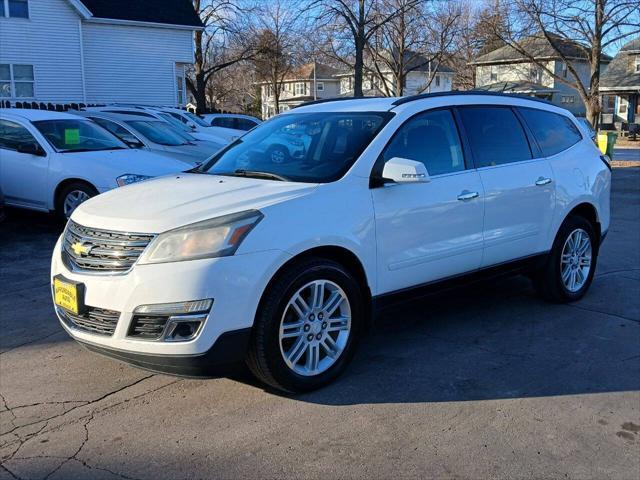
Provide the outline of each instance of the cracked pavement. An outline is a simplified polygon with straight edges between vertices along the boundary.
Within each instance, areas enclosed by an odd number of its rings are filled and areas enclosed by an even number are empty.
[[[552,305],[539,300],[525,277],[497,280],[411,304],[383,317],[374,331],[364,338],[352,365],[335,384],[312,394],[284,396],[265,390],[242,371],[229,378],[194,380],[149,373],[85,351],[65,335],[53,314],[48,283],[49,255],[63,226],[47,215],[10,210],[7,221],[0,225],[0,418],[0,479],[44,479],[283,478],[533,478],[552,477],[637,479],[640,469],[640,168],[623,168],[614,170],[611,230],[602,250],[594,284],[585,299],[571,305]]]

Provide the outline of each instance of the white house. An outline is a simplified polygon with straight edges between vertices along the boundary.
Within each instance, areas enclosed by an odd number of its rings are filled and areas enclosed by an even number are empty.
[[[189,0],[0,0],[0,102],[7,103],[109,103],[115,102],[183,106],[186,100],[185,67],[194,62],[194,31],[203,27]]]
[[[586,109],[577,91],[561,81],[557,77],[565,78],[569,81],[575,81],[566,64],[545,38],[539,37],[531,37],[524,40],[522,44],[537,61],[533,62],[510,46],[506,45],[479,57],[472,64],[476,71],[476,88],[482,90],[529,95],[550,101],[569,110],[576,115],[584,115]],[[565,58],[569,60],[577,72],[583,85],[589,85],[590,69],[583,46],[557,36],[555,41]],[[602,63],[602,71],[612,58],[603,54]],[[539,64],[543,64],[545,69],[541,68]],[[555,76],[548,73],[553,72]]]
[[[267,119],[280,112],[288,110],[309,101],[321,99],[337,97],[338,93],[339,80],[334,76],[337,70],[329,66],[317,62],[313,62],[294,69],[280,81],[279,112],[276,111],[274,86],[269,82],[264,81],[258,83],[261,89],[262,109],[262,118]]]
[[[402,95],[405,96],[426,93],[444,92],[452,90],[454,71],[444,64],[433,62],[420,55],[413,52],[405,53],[406,63],[404,68],[406,72],[402,88]],[[363,92],[365,96],[385,96],[394,95],[396,90],[394,75],[391,69],[384,65],[380,65],[376,68],[370,64],[364,73],[363,84]],[[353,94],[355,76],[353,71],[344,71],[335,76],[340,79],[340,96],[352,96]]]

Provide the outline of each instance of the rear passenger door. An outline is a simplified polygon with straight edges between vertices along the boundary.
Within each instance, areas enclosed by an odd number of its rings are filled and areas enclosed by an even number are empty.
[[[539,253],[548,249],[547,239],[553,216],[555,204],[554,180],[550,165],[542,155],[532,136],[514,108],[507,106],[466,106],[459,108],[460,117],[485,191],[484,245],[483,267],[494,265]]]

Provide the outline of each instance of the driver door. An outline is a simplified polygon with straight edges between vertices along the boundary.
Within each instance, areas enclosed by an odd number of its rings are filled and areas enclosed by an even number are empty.
[[[379,166],[392,158],[397,157],[423,162],[431,179],[424,183],[388,183],[372,190],[375,213],[377,247],[378,293],[384,294],[478,269],[482,261],[483,240],[484,194],[478,171],[466,167],[463,151],[454,117],[450,109],[438,109],[421,113],[408,120],[398,131],[383,152]]]
[[[50,192],[48,186],[48,174],[49,160],[48,156],[42,156],[18,152],[18,146],[26,144],[39,144],[26,127],[16,122],[0,118],[0,184],[7,203],[13,205],[41,209],[48,209],[48,204]]]

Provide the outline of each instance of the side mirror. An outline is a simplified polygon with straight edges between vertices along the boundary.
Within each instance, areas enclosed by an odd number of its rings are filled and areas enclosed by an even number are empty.
[[[382,174],[383,181],[397,183],[425,183],[430,181],[430,179],[426,168],[423,163],[408,159],[398,157],[394,157],[385,163]]]
[[[17,145],[17,152],[30,155],[41,156],[43,157],[46,156],[46,153],[37,143],[34,142],[30,143],[25,143]]]

